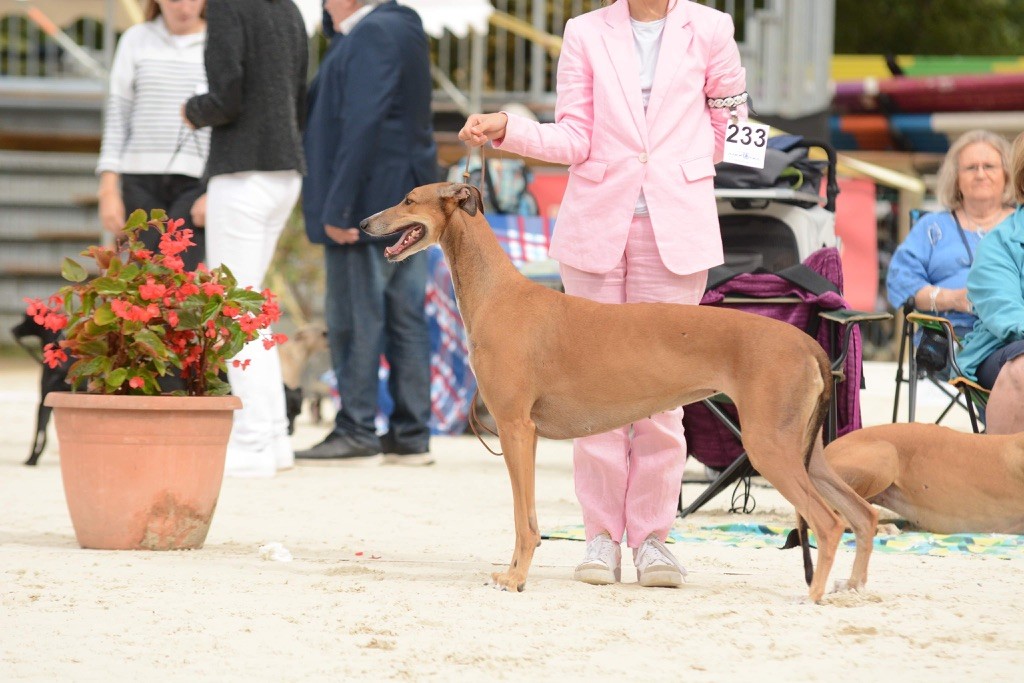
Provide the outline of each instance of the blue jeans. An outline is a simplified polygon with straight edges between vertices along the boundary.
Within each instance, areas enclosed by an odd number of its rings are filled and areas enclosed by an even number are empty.
[[[364,445],[380,447],[374,422],[378,406],[378,374],[380,354],[384,354],[390,366],[389,391],[394,402],[389,434],[394,444],[414,451],[426,451],[429,443],[430,391],[430,354],[428,328],[424,305],[428,266],[426,253],[420,252],[399,263],[388,263],[383,254],[385,243],[359,243],[347,246],[325,245],[325,316],[332,362],[338,383],[341,405],[336,417],[334,431]]]

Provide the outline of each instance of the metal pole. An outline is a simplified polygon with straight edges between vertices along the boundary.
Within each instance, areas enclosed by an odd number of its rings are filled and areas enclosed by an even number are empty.
[[[103,32],[103,60],[108,72],[112,67],[115,44],[115,32],[114,28],[115,20],[115,0],[107,0],[105,4],[105,18]]]
[[[486,33],[471,29],[471,63],[469,104],[473,112],[482,112],[482,94],[484,78],[484,71],[486,67]]]
[[[533,101],[540,100],[545,91],[546,79],[546,64],[547,54],[534,43],[531,47],[530,90]],[[532,4],[532,22],[535,28],[547,29],[546,13],[548,3],[535,1]]]

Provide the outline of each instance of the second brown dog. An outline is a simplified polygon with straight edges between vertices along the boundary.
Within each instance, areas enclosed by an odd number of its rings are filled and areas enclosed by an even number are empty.
[[[967,433],[932,424],[909,423],[874,426],[855,431],[836,440],[825,449],[825,456],[838,475],[864,499],[894,511],[920,529],[937,533],[1024,533],[1024,433],[1013,435],[991,435]]]

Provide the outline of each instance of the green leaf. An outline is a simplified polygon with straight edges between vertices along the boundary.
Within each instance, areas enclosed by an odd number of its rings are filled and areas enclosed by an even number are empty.
[[[158,395],[161,393],[161,389],[156,379],[152,376],[144,376],[145,385],[139,393],[150,395]]]
[[[263,295],[259,292],[251,290],[239,290],[233,292],[231,298],[240,303],[257,304],[257,309],[262,306],[264,299]]]
[[[129,216],[125,228],[127,230],[135,229],[139,228],[147,223],[147,213],[142,209],[137,209]]]
[[[117,320],[117,316],[114,313],[109,303],[104,303],[101,307],[97,308],[92,318],[97,325],[104,326],[113,323]]]
[[[107,361],[107,345],[105,339],[93,339],[80,344],[77,350],[78,354],[84,357],[103,357]]]
[[[117,323],[121,321],[117,318],[113,323],[109,323],[105,325],[98,325],[90,317],[82,326],[80,334],[85,337],[92,339],[104,336],[113,329],[117,329]],[[129,321],[123,321],[127,323]]]
[[[245,335],[241,330],[236,328],[231,333],[230,341],[217,352],[220,357],[230,359],[239,353],[246,342]]]
[[[162,209],[153,209],[150,215],[152,220],[156,220],[162,222],[167,220],[167,216],[166,212]]]
[[[152,358],[164,358],[168,356],[168,349],[160,338],[152,331],[148,329],[143,329],[134,336],[134,346]]]
[[[108,296],[121,294],[126,291],[126,280],[109,277],[98,277],[92,281],[92,285],[99,294]]]
[[[199,313],[196,307],[186,305],[179,310],[179,323],[176,329],[184,330],[197,329],[201,326],[201,321]]]
[[[229,394],[231,389],[229,384],[215,376],[208,379],[206,395],[215,396],[221,396]]]
[[[83,313],[90,311],[93,309],[97,295],[95,291],[89,290],[82,295],[81,300]],[[69,297],[65,297],[65,306],[66,310],[71,311],[71,303],[72,299]]]
[[[83,282],[88,276],[84,268],[71,258],[65,257],[62,262],[61,273],[63,278],[72,282]]]
[[[118,277],[125,282],[134,281],[138,276],[140,269],[139,265],[133,262],[131,262],[123,267],[120,271]]]
[[[108,388],[116,389],[122,386],[128,377],[128,370],[124,367],[115,369],[106,375],[105,383]]]
[[[224,275],[218,279],[219,282],[229,289],[237,286],[237,280],[227,265],[223,263],[211,271],[212,275],[219,273]]]
[[[78,370],[81,375],[90,377],[106,375],[110,369],[110,358],[106,356],[97,356],[84,361],[79,365]]]
[[[202,323],[205,327],[206,323],[218,316],[222,304],[219,297],[214,297],[207,301],[203,307],[202,318]]]
[[[119,257],[115,257],[110,260],[109,266],[106,271],[106,277],[111,278],[122,278],[122,270],[123,264]]]

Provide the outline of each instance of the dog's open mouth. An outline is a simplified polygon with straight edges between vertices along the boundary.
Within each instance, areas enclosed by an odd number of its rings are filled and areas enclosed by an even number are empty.
[[[387,258],[392,259],[396,257],[423,238],[425,234],[425,226],[420,223],[415,223],[405,228],[401,237],[397,243],[385,249],[384,253]]]

